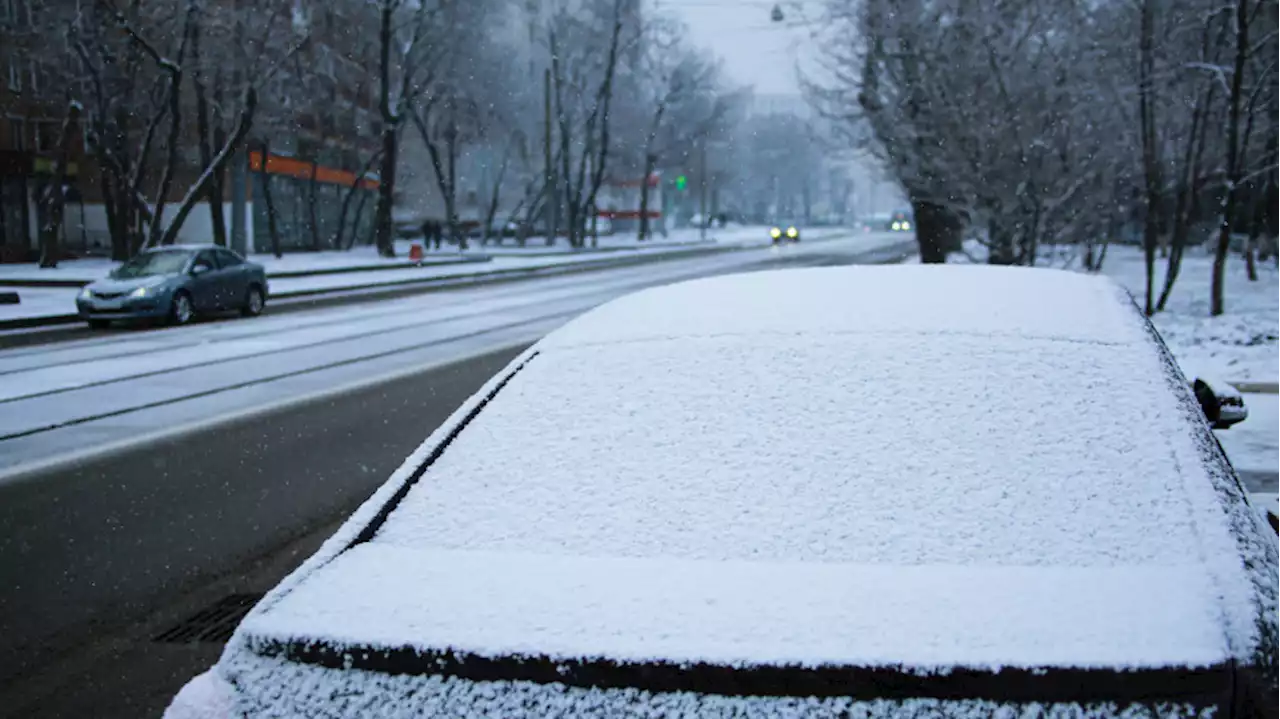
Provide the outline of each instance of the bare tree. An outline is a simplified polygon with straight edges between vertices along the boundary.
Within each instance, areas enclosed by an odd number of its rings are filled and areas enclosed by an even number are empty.
[[[165,207],[176,179],[185,129],[183,103],[188,48],[199,41],[202,26],[213,21],[199,2],[191,1],[117,7],[109,0],[98,0],[83,9],[70,24],[71,45],[80,62],[88,111],[87,138],[102,168],[101,181],[113,243],[113,255],[121,259],[145,244],[172,244],[197,202],[206,199],[236,148],[245,140],[255,116],[258,84],[272,77],[278,65],[264,68],[279,40],[271,35],[283,8],[254,8],[263,35],[246,43],[257,49],[257,71],[246,73],[234,126],[201,164],[194,181],[178,203],[172,218],[165,221]],[[159,175],[148,202],[145,183],[156,170]],[[151,155],[158,150],[164,151],[157,166]],[[299,47],[295,44],[282,49],[286,55]],[[162,141],[156,138],[162,125],[166,128]],[[139,116],[146,121],[139,127],[136,120]],[[139,231],[144,220],[148,231]]]
[[[694,144],[705,139],[725,114],[728,105],[721,95],[724,90],[717,63],[703,52],[688,45],[684,27],[661,16],[650,22],[646,35],[646,72],[652,83],[647,99],[652,109],[644,136],[637,239],[644,242],[649,234],[650,177],[668,154],[688,156]]]
[[[412,115],[411,107],[415,97],[431,82],[420,75],[430,72],[441,52],[430,42],[433,23],[439,13],[438,6],[425,2],[411,3],[406,0],[378,0],[379,21],[377,74],[381,145],[378,195],[375,213],[375,244],[380,256],[395,257],[393,237],[393,206],[395,198],[397,165],[399,158],[399,131],[405,120]],[[454,5],[452,1],[444,4],[450,7]]]
[[[1222,206],[1222,215],[1215,250],[1211,291],[1211,314],[1217,316],[1225,311],[1224,291],[1226,259],[1230,248],[1232,229],[1236,217],[1243,184],[1247,179],[1245,157],[1257,108],[1256,100],[1263,95],[1260,90],[1246,98],[1246,73],[1251,55],[1266,48],[1274,54],[1276,28],[1273,0],[1235,0],[1233,9],[1234,21],[1233,62],[1229,85],[1226,154],[1225,194]],[[1260,44],[1251,39],[1251,29],[1270,5],[1273,11],[1266,26],[1270,31]],[[1275,60],[1273,56],[1269,63],[1269,70],[1261,81],[1274,85]],[[1261,170],[1273,174],[1275,166]],[[1274,132],[1275,118],[1273,113],[1270,124]]]
[[[596,199],[609,165],[611,142],[610,114],[619,57],[638,36],[639,20],[633,0],[610,0],[590,3],[581,11],[571,14],[563,10],[553,17],[548,28],[551,110],[557,145],[555,159],[558,164],[553,181],[552,202],[564,207],[569,244],[573,247],[582,247],[588,220],[594,212]],[[602,48],[597,40],[602,37],[606,39]]]

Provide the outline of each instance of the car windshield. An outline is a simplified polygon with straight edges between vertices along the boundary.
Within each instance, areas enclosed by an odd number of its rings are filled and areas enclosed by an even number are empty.
[[[190,257],[192,252],[181,250],[167,250],[145,253],[137,256],[124,263],[110,274],[113,278],[124,279],[173,274],[181,271]]]

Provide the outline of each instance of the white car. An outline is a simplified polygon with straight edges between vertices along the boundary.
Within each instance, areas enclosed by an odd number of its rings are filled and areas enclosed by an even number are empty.
[[[517,358],[435,432],[321,550],[265,597],[243,621],[216,666],[181,690],[168,717],[674,716],[747,717],[926,716],[1276,716],[1277,536],[1251,508],[1186,379],[1124,291],[1105,278],[1050,270],[969,266],[897,266],[784,270],[705,279],[642,291],[602,306],[555,331]]]

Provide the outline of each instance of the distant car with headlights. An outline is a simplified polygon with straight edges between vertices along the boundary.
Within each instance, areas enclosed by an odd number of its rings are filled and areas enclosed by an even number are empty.
[[[146,250],[119,266],[106,277],[85,286],[76,300],[79,315],[93,328],[107,327],[112,321],[163,321],[176,325],[186,324],[199,315],[239,309],[244,316],[256,316],[262,312],[267,298],[268,285],[264,268],[223,247],[177,245]]]
[[[894,213],[888,221],[886,229],[895,232],[907,232],[913,230],[913,225],[910,215],[904,212],[899,211]]]
[[[770,235],[774,244],[786,242],[800,242],[800,232],[798,227],[798,223],[790,222],[781,222],[774,225],[770,230]]]

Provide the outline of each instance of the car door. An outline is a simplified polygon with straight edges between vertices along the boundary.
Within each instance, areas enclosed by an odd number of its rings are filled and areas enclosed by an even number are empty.
[[[212,250],[203,250],[198,252],[192,263],[191,275],[189,286],[191,290],[193,303],[197,311],[207,312],[219,309],[221,292],[220,288],[221,280],[219,266],[216,256]],[[209,269],[196,275],[195,267],[205,264]]]
[[[219,262],[219,273],[222,277],[221,282],[222,287],[221,306],[226,309],[239,308],[247,295],[250,276],[247,263],[237,254],[229,250],[219,248],[214,251]]]

